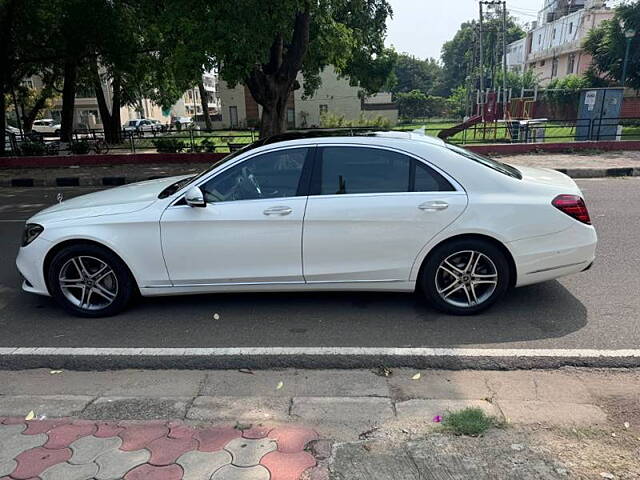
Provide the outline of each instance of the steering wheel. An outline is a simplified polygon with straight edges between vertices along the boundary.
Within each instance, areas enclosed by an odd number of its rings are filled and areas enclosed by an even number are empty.
[[[258,194],[258,198],[262,198],[262,192],[261,188],[256,179],[254,175],[250,173],[247,167],[243,167],[241,171],[243,176],[243,179],[247,181],[254,187]]]

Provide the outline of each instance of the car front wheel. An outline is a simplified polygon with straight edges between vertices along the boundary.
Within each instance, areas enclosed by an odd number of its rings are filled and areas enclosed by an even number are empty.
[[[437,309],[445,313],[459,315],[471,315],[486,310],[504,295],[510,283],[510,275],[509,266],[504,254],[500,249],[491,243],[480,239],[462,239],[451,241],[440,246],[430,255],[423,269],[421,277],[421,287],[429,302]]]
[[[125,308],[131,299],[135,286],[131,275],[125,264],[112,252],[97,245],[79,244],[68,246],[57,253],[51,262],[48,272],[48,283],[50,292],[56,301],[66,310],[75,315],[85,317],[102,317],[117,314]]]

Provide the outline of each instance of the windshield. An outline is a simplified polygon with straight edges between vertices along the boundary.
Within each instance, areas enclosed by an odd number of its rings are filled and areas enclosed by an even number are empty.
[[[219,161],[213,164],[207,169],[195,176],[186,178],[172,184],[165,188],[158,196],[159,199],[167,198],[187,185],[196,181],[210,172],[214,169],[223,164],[250,150],[262,145],[262,142],[258,141],[247,145],[246,146],[228,155]]]
[[[462,148],[451,144],[446,144],[447,148],[467,158],[490,168],[508,176],[518,179],[522,179],[522,173],[516,168],[498,161],[485,156]]]
[[[136,126],[137,122],[136,120],[133,120],[129,121],[129,126]]]

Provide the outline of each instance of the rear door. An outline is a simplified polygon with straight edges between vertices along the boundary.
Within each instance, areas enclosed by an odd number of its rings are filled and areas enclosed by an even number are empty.
[[[455,220],[465,209],[467,202],[466,193],[443,175],[424,162],[404,153],[389,149],[374,147],[336,145],[318,148],[304,222],[303,239],[303,267],[305,280],[310,283],[407,281],[415,258],[424,246],[439,232]]]

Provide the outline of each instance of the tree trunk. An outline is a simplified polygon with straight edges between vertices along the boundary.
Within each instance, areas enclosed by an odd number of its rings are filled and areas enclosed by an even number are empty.
[[[310,14],[307,10],[303,12],[298,12],[296,16],[294,30],[291,42],[286,45],[281,35],[277,35],[271,47],[269,63],[255,67],[246,79],[245,83],[256,102],[263,107],[261,122],[260,139],[285,132],[287,128],[286,107],[290,92],[300,87],[295,79],[300,70],[309,45]]]
[[[111,128],[114,134],[112,140],[113,144],[122,142],[121,110],[121,78],[120,74],[115,74],[112,83],[112,87],[113,93],[112,98],[111,121]]]
[[[25,133],[29,133],[32,129],[32,125],[40,111],[45,107],[47,101],[53,94],[53,85],[45,85],[39,93],[38,97],[35,102],[33,108],[27,113],[23,114],[23,124],[22,126]],[[23,111],[24,113],[24,106]]]
[[[97,62],[92,65],[92,79],[100,116],[102,122],[105,141],[110,144],[117,143],[118,132],[113,130],[112,114],[109,110],[104,94],[104,91],[102,87],[102,82],[99,74]]]
[[[200,96],[201,104],[205,125],[207,130],[212,130],[212,123],[208,108],[208,93],[206,90],[202,81],[199,81],[198,85]]]
[[[2,139],[0,143],[0,157],[5,156],[8,152],[5,151],[5,136],[4,132],[6,131],[6,100],[4,88],[4,79],[0,79],[0,132],[3,132]]]
[[[61,124],[61,129],[60,138],[62,141],[69,142],[72,140],[75,108],[75,101],[77,74],[77,64],[75,59],[66,59],[64,67],[64,79],[62,105]]]

